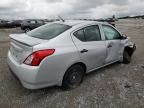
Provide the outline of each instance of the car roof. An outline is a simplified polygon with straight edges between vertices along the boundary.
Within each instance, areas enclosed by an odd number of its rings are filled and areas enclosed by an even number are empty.
[[[65,24],[71,26],[73,26],[83,24],[93,24],[91,23],[99,24],[103,22],[94,21],[90,21],[80,20],[67,20],[63,22],[62,21],[54,22],[56,23]]]

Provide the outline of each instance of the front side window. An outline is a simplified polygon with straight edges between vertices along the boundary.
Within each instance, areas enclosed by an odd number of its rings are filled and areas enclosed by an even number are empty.
[[[71,28],[72,27],[64,24],[60,24],[54,23],[52,24],[48,24],[35,29],[27,33],[29,36],[42,39],[48,40],[53,38],[59,35],[67,30]]]
[[[106,40],[113,40],[120,39],[120,33],[116,30],[110,26],[106,25],[101,26],[103,27],[103,29],[105,36]]]
[[[97,41],[101,40],[101,37],[99,27],[96,25],[92,25],[94,26],[89,26],[77,31],[77,32],[74,33],[74,36],[78,38],[79,40],[87,42],[92,41]]]

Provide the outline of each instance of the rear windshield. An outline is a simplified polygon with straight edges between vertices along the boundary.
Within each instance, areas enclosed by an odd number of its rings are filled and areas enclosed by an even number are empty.
[[[54,23],[52,24],[50,24],[42,26],[27,33],[29,36],[42,39],[48,40],[53,38],[59,35],[64,32],[70,28],[72,27],[67,25]]]

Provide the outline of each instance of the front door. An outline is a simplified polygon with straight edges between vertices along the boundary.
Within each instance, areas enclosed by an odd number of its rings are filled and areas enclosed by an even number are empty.
[[[121,50],[122,46],[120,37],[121,37],[120,33],[114,28],[112,26],[106,25],[102,25],[103,30],[105,38],[106,41],[105,41],[107,49],[107,54],[105,62],[107,65],[107,63],[111,63],[119,60],[121,55]]]

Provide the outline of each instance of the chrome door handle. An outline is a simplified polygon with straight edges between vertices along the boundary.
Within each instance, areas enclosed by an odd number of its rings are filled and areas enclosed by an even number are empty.
[[[106,47],[111,48],[113,46],[110,44]]]
[[[84,49],[79,52],[81,53],[85,53],[89,51],[86,49]]]

